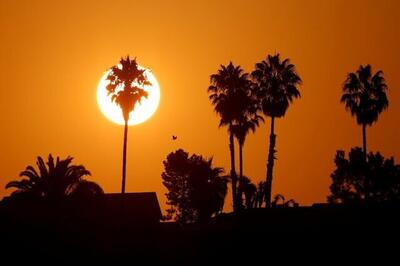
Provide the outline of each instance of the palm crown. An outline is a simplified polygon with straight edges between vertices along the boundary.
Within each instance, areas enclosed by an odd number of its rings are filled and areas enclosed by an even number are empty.
[[[234,66],[231,61],[227,66],[222,65],[217,74],[213,74],[210,78],[211,86],[209,86],[208,91],[210,93],[209,97],[214,107],[215,112],[219,114],[221,118],[220,122],[220,126],[224,126],[233,123],[236,118],[239,117],[242,111],[248,104],[246,101],[247,91],[242,89],[251,86],[251,83],[248,78],[248,73],[245,73],[240,66]]]
[[[252,73],[258,88],[258,95],[261,100],[261,106],[264,114],[271,117],[280,117],[284,116],[291,102],[296,98],[300,97],[300,93],[297,88],[301,83],[301,79],[296,72],[295,67],[288,59],[281,61],[279,54],[273,56],[269,55],[266,59],[261,62],[256,64],[256,68]]]
[[[388,107],[388,99],[386,95],[387,86],[381,70],[372,75],[370,65],[362,66],[354,73],[349,73],[343,87],[343,94],[340,101],[346,105],[346,109],[350,110],[351,114],[357,118],[357,123],[360,124],[371,125],[378,120],[379,114]]]
[[[264,121],[263,117],[259,116],[256,110],[254,113],[250,113],[247,115],[242,115],[237,119],[237,123],[232,126],[232,128],[233,132],[239,143],[239,145],[243,145],[247,135],[251,132],[255,132],[256,129],[259,125],[260,121]]]
[[[12,181],[7,184],[5,188],[16,188],[17,190],[13,192],[13,195],[24,193],[31,195],[37,198],[58,199],[71,194],[78,188],[83,189],[79,185],[79,183],[84,182],[83,177],[91,173],[82,165],[71,165],[73,158],[69,157],[61,161],[58,156],[55,161],[53,157],[50,153],[47,163],[44,162],[43,158],[39,156],[36,163],[38,168],[38,172],[32,165],[27,166],[25,170],[20,173],[20,177],[26,177],[19,181]]]
[[[129,120],[129,114],[134,110],[136,103],[140,103],[142,98],[148,98],[148,92],[143,89],[143,87],[151,84],[147,79],[145,72],[146,70],[139,67],[135,59],[130,59],[128,55],[125,59],[121,57],[120,65],[112,67],[110,72],[107,77],[109,83],[106,87],[109,95],[111,95],[111,99],[122,109],[124,120],[127,121]]]

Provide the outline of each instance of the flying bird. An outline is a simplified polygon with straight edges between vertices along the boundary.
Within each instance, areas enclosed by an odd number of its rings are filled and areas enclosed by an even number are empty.
[[[177,138],[177,136],[173,135],[172,138],[172,140],[176,140]]]

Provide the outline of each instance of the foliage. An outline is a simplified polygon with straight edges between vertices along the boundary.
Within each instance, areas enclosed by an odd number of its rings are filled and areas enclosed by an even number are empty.
[[[394,158],[385,159],[379,152],[376,153],[370,152],[367,157],[367,161],[364,160],[362,148],[356,147],[351,149],[347,159],[344,151],[340,150],[336,152],[335,160],[336,168],[331,175],[332,181],[330,188],[331,194],[327,200],[332,203],[352,203],[365,201],[366,197],[366,191],[368,191],[367,199],[374,202],[396,201],[400,199],[400,165],[394,163]]]
[[[111,95],[111,98],[122,110],[125,122],[129,120],[129,115],[134,109],[136,103],[140,103],[142,98],[148,98],[148,93],[142,88],[147,85],[152,85],[147,79],[145,73],[146,69],[141,69],[137,63],[136,58],[131,60],[128,55],[125,59],[121,58],[119,65],[112,67],[110,72],[107,77],[109,83],[106,87],[109,95]]]
[[[372,75],[371,65],[362,66],[362,64],[355,73],[349,73],[343,87],[343,94],[340,101],[345,104],[347,110],[351,112],[352,116],[356,116],[358,125],[371,125],[378,120],[379,114],[388,107],[389,102],[386,94],[387,86],[383,77],[383,72],[379,71]]]
[[[268,55],[266,59],[256,64],[255,69],[251,74],[254,81],[254,88],[262,110],[265,116],[271,117],[271,125],[267,163],[265,194],[266,207],[271,207],[271,197],[274,161],[276,158],[276,151],[275,147],[276,143],[276,136],[274,130],[274,124],[275,118],[279,118],[284,116],[290,104],[295,99],[301,97],[298,88],[302,81],[296,70],[294,65],[290,63],[290,59],[285,59],[282,61],[279,54],[273,55]]]
[[[226,66],[222,65],[216,74],[211,75],[210,80],[210,85],[208,88],[209,98],[213,106],[215,111],[220,117],[220,121],[219,126],[227,126],[229,134],[229,144],[231,163],[231,168],[230,172],[231,178],[233,206],[235,212],[239,207],[239,200],[240,192],[237,191],[237,178],[235,164],[234,137],[236,136],[241,143],[242,148],[246,136],[250,130],[254,130],[258,124],[259,118],[257,115],[257,108],[258,104],[252,90],[252,83],[248,74],[240,66],[236,66],[231,62]]]
[[[276,194],[271,204],[273,208],[274,207],[298,207],[299,204],[293,199],[287,200],[285,198],[282,194]]]
[[[17,188],[11,195],[13,197],[27,197],[33,199],[44,199],[54,201],[60,200],[68,196],[80,196],[85,197],[98,194],[103,194],[103,191],[100,186],[93,182],[85,180],[84,177],[90,175],[90,172],[82,165],[72,165],[72,156],[62,160],[57,156],[56,161],[50,153],[46,164],[41,156],[37,157],[37,170],[31,165],[27,166],[25,170],[20,173],[20,177],[24,177],[23,179],[9,182],[6,186],[6,188]]]
[[[257,191],[257,186],[252,183],[251,179],[245,176],[243,176],[240,181],[241,193],[242,191],[241,200],[241,204],[243,204],[243,195],[244,197],[244,205],[246,209],[253,209],[256,201]]]
[[[201,222],[208,220],[214,215],[222,211],[224,201],[227,191],[227,178],[222,175],[224,169],[212,166],[212,159],[206,159],[199,155],[194,154],[190,156],[188,153],[181,149],[171,152],[163,162],[164,168],[162,175],[163,185],[168,189],[167,198],[167,204],[171,206],[167,211],[169,218],[173,218],[180,223]]]
[[[295,99],[300,97],[300,93],[298,87],[301,83],[301,78],[297,73],[293,64],[291,64],[289,59],[285,59],[281,61],[279,53],[274,56],[270,55],[264,60],[256,64],[255,69],[251,74],[256,84],[257,94],[260,101],[263,113],[267,116],[272,117],[283,117],[285,114],[291,102]]]

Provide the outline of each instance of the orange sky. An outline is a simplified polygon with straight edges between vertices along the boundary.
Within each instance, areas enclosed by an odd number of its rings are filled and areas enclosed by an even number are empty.
[[[144,124],[130,127],[128,144],[127,191],[156,191],[163,209],[165,200],[161,179],[162,161],[169,152],[181,147],[188,151],[214,157],[215,164],[229,169],[228,137],[225,129],[218,129],[218,119],[209,103],[206,90],[209,84],[209,75],[231,60],[249,70],[269,53],[280,52],[282,56],[291,58],[304,82],[301,88],[302,98],[291,106],[285,118],[276,121],[278,155],[272,193],[282,193],[288,198],[294,198],[302,204],[325,201],[333,167],[333,159],[336,149],[346,149],[361,144],[361,130],[339,102],[342,84],[347,72],[355,70],[361,64],[370,63],[375,69],[382,69],[389,85],[390,107],[367,133],[369,148],[400,159],[400,76],[398,72],[400,68],[400,2],[395,0],[357,1],[336,0],[316,1],[130,1],[27,1],[1,0],[0,5],[0,91],[1,151],[0,197],[10,193],[3,188],[7,182],[18,177],[19,172],[34,162],[36,155],[73,155],[76,163],[83,163],[93,174],[92,179],[97,182],[108,192],[120,191],[123,128],[109,121],[101,114],[96,101],[96,86],[103,72],[125,55],[136,56],[140,64],[153,70],[161,86],[161,101],[157,113]],[[257,182],[265,177],[265,163],[267,148],[267,127],[263,125],[247,139],[245,149],[245,173]],[[171,134],[179,135],[176,142],[171,141]]]

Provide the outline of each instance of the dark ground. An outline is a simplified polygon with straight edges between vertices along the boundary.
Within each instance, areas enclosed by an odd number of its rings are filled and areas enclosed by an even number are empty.
[[[10,261],[7,265],[36,264],[67,265],[210,265],[219,264],[226,265],[231,263],[249,265],[254,264],[263,265],[287,262],[328,264],[335,263],[347,264],[351,261],[357,262],[378,260],[380,266],[390,261],[390,265],[398,265],[400,256],[400,205],[332,206],[321,205],[313,207],[258,209],[247,211],[237,215],[225,214],[206,224],[180,226],[175,223],[157,223],[146,221],[131,223],[125,216],[120,218],[102,213],[95,213],[87,209],[60,207],[19,209],[2,207],[0,213],[1,256],[3,261]]]

